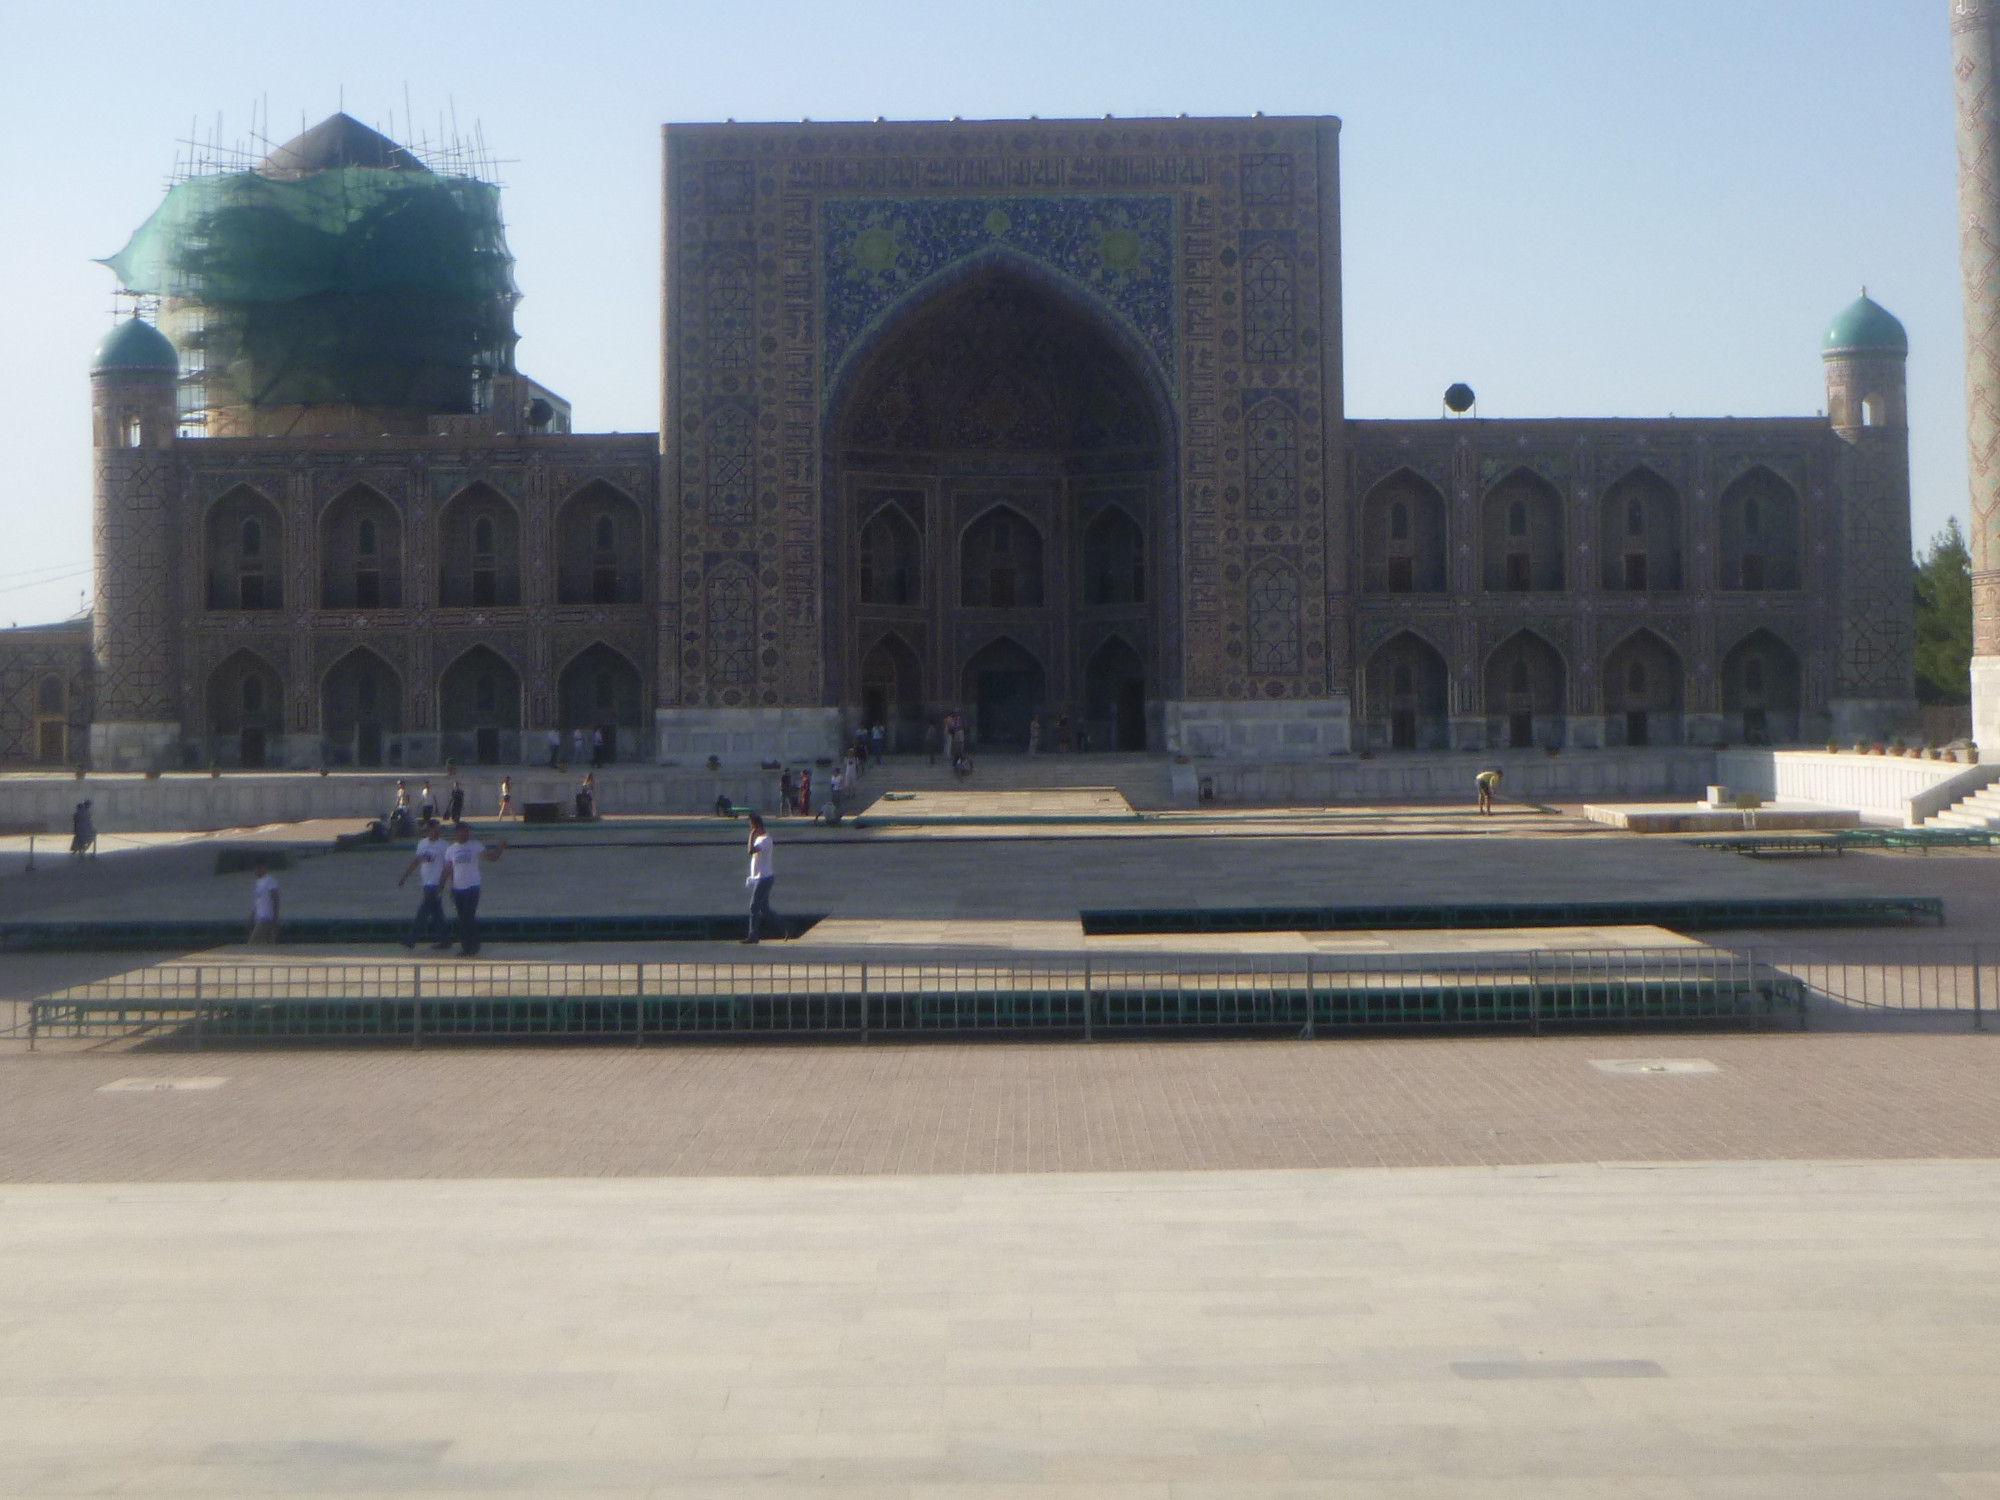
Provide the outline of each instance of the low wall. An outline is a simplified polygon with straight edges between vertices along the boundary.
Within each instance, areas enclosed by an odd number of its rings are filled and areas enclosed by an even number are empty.
[[[1175,767],[1176,786],[1200,794],[1205,782],[1212,802],[1223,804],[1311,806],[1348,802],[1382,804],[1446,800],[1473,801],[1475,773],[1488,767],[1502,770],[1501,796],[1538,802],[1698,796],[1713,779],[1714,750],[1663,746],[1655,749],[1566,751],[1392,752],[1376,758],[1344,757],[1308,762],[1239,762],[1197,759]]]
[[[1736,749],[1716,753],[1715,781],[1739,792],[1751,792],[1767,799],[1853,809],[1873,819],[1911,827],[2000,776],[2000,766],[1973,766],[1912,758],[1812,751]]]
[[[371,771],[318,774],[245,772],[165,774],[153,780],[136,774],[92,774],[80,780],[65,774],[14,773],[0,776],[0,826],[38,826],[66,835],[75,803],[89,798],[99,832],[222,829],[327,818],[362,821],[387,814],[394,804],[396,776]],[[737,805],[776,810],[778,773],[755,770],[721,771],[610,767],[598,773],[598,806],[605,813],[701,813],[712,809],[719,795],[727,795]],[[582,774],[486,768],[461,774],[469,817],[483,821],[495,816],[501,775],[512,774],[516,810],[531,801],[557,801],[571,807]],[[451,778],[436,774],[428,778],[441,806],[449,795]],[[416,807],[424,777],[404,777]]]

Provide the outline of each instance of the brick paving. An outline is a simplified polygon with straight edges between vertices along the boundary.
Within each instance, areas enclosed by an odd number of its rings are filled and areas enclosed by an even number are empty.
[[[1653,1034],[1616,1036],[997,1044],[614,1047],[45,1054],[0,1056],[0,1182],[488,1177],[922,1174],[1502,1165],[1626,1161],[2000,1157],[2000,1039],[1973,1034]],[[1718,1065],[1714,1074],[1623,1077],[1592,1068],[1593,1059],[1699,1057]],[[208,1092],[98,1092],[117,1078],[221,1074],[228,1082]]]

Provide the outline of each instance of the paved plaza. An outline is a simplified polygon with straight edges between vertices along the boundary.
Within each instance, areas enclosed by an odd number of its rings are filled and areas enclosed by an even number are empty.
[[[162,1049],[142,1041],[0,1044],[0,1495],[811,1497],[815,1500],[1297,1500],[1314,1497],[1996,1500],[2000,1473],[2000,1042],[1951,1013],[1814,1014],[1814,1030],[1162,1041]],[[2000,939],[2000,859],[1983,852],[1762,862],[1585,826],[1572,811],[1413,809],[1182,816],[1121,825],[779,829],[779,908],[824,914],[807,939],[762,950],[779,963],[894,955],[1398,953],[1769,942],[1948,966],[1967,942]],[[1947,928],[1767,934],[1622,931],[1082,936],[1081,907],[1865,894],[1943,895]],[[325,853],[329,827],[176,840],[0,879],[11,913],[43,917],[238,916],[248,878],[212,874],[220,845],[288,846],[287,913],[368,916],[413,907],[399,851]],[[492,913],[730,911],[742,904],[741,824],[617,820],[591,829],[522,830],[488,880]],[[0,957],[8,1001],[189,956],[76,951]],[[741,956],[732,944],[495,945],[492,958],[653,963]],[[199,955],[211,967],[409,962],[397,947]]]

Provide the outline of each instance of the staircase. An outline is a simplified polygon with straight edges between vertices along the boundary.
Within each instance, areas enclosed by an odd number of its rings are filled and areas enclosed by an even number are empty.
[[[2000,829],[2000,783],[1993,783],[1983,788],[1937,814],[1926,822],[1926,827],[1949,827],[1975,829]]]
[[[932,767],[922,755],[890,755],[862,776],[857,807],[864,807],[887,791],[924,791],[962,789],[989,791],[1037,790],[1068,787],[1115,787],[1135,810],[1162,809],[1185,805],[1173,795],[1171,757],[1159,755],[1104,753],[1035,755],[987,752],[974,754],[974,773],[963,781],[955,776],[942,752]],[[825,773],[815,771],[816,784]]]

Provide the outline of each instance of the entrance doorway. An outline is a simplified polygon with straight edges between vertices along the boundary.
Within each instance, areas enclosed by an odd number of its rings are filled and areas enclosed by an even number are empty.
[[[1417,748],[1417,714],[1413,708],[1396,708],[1391,714],[1391,749],[1412,750]]]
[[[1649,743],[1648,732],[1648,713],[1643,710],[1631,710],[1626,713],[1626,745],[1636,747],[1645,746]]]
[[[476,763],[483,765],[494,765],[500,762],[499,729],[489,726],[481,726],[476,731]]]
[[[382,727],[379,722],[370,721],[357,725],[357,764],[364,767],[379,767],[383,762],[383,742]]]
[[[239,765],[246,769],[262,769],[266,762],[266,741],[265,730],[259,726],[247,726],[241,730],[239,738]]]
[[[1026,749],[1030,724],[1044,696],[1044,676],[1040,664],[1026,650],[1011,640],[1003,639],[989,645],[970,660],[966,669],[967,695],[974,704],[974,742],[981,749]]]
[[[1086,724],[1092,745],[1129,752],[1146,749],[1146,733],[1144,669],[1136,652],[1121,638],[1114,636],[1104,642],[1091,658],[1086,671]]]
[[[1534,743],[1533,732],[1533,713],[1516,711],[1508,715],[1510,747],[1519,749],[1532,748]]]

